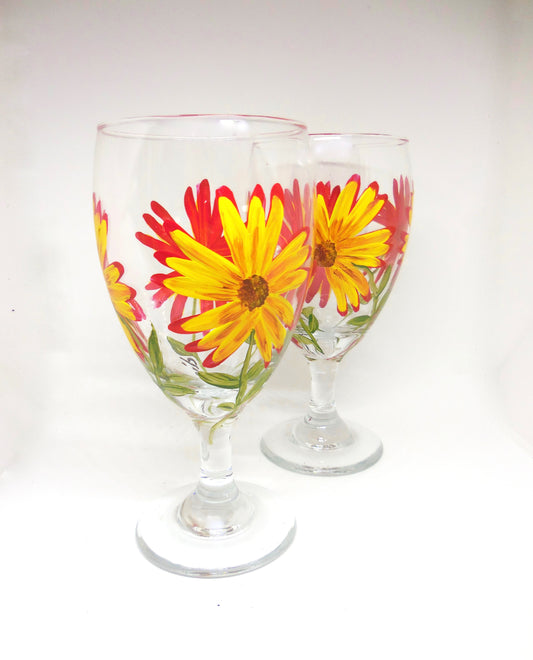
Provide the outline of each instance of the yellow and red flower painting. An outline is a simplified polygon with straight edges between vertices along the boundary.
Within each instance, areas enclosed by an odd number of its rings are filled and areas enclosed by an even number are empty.
[[[154,302],[157,307],[173,298],[169,328],[174,333],[195,335],[184,349],[191,353],[209,352],[202,362],[205,368],[216,367],[252,338],[266,366],[271,362],[273,349],[279,352],[284,347],[287,331],[296,324],[295,311],[287,296],[304,284],[308,276],[307,262],[310,255],[309,232],[303,224],[291,235],[282,231],[284,219],[284,193],[279,183],[271,189],[269,208],[262,186],[256,186],[248,201],[246,218],[242,218],[231,190],[225,186],[216,190],[214,203],[211,209],[209,183],[205,180],[198,186],[195,200],[191,187],[187,189],[184,201],[192,232],[188,233],[156,202],[152,202],[152,210],[159,220],[148,214],[143,217],[157,237],[139,232],[136,237],[145,245],[154,250],[154,257],[171,270],[153,275],[147,289],[155,290]],[[183,316],[187,299],[199,301],[199,313]]]
[[[388,240],[391,235],[391,230],[387,228],[365,231],[370,223],[375,219],[387,200],[386,195],[380,195],[378,183],[373,183],[361,192],[360,177],[354,174],[342,190],[337,186],[332,189],[330,184],[321,182],[317,184],[314,218],[315,218],[313,264],[306,302],[310,301],[319,293],[321,307],[326,306],[331,290],[336,297],[338,313],[345,316],[350,304],[355,311],[360,307],[360,298],[367,302],[370,298],[371,294],[368,282],[361,267],[371,268],[383,265],[383,258],[389,250]]]
[[[322,181],[317,183],[314,207],[314,236],[312,265],[306,297],[307,306],[303,308],[294,342],[312,355],[334,355],[345,350],[366,332],[381,310],[391,290],[404,254],[409,231],[412,208],[412,191],[409,179],[402,177],[393,180],[393,201],[385,194],[381,193],[377,182],[373,182],[363,188],[359,174],[353,174],[343,187]],[[292,191],[285,190],[288,225],[298,226],[306,202],[296,185]],[[342,324],[344,339],[353,335],[353,340],[343,339],[332,348],[331,338]],[[337,319],[328,312],[321,313],[320,309],[328,307],[329,300],[336,302]],[[358,312],[363,304],[364,311]]]
[[[303,229],[276,255],[284,215],[282,199],[276,195],[272,196],[270,209],[266,215],[261,189],[256,188],[249,202],[246,222],[243,221],[233,199],[223,196],[219,197],[219,210],[224,233],[231,255],[230,260],[184,234],[176,237],[187,259],[172,257],[166,263],[181,275],[165,279],[165,285],[179,295],[191,296],[221,304],[208,311],[170,323],[169,328],[175,332],[206,333],[202,338],[191,343],[187,348],[192,351],[212,351],[204,361],[204,366],[216,366],[239,348],[253,332],[254,340],[266,365],[271,361],[273,348],[279,351],[283,347],[287,330],[294,322],[294,309],[284,294],[301,286],[307,278],[305,263],[309,254],[309,247],[305,245],[308,233]]]
[[[394,179],[392,200],[373,182],[363,188],[359,174],[352,175],[343,187],[319,181],[314,198],[308,185],[302,191],[297,180],[290,191],[275,183],[268,197],[258,184],[249,196],[242,214],[231,190],[225,185],[212,192],[206,179],[184,193],[184,208],[188,221],[187,230],[158,201],[151,201],[151,212],[142,215],[151,233],[136,232],[138,241],[153,251],[154,260],[167,270],[150,275],[146,289],[151,292],[154,309],[169,304],[165,322],[171,334],[188,336],[184,343],[168,336],[170,347],[193,362],[198,377],[217,386],[239,389],[236,405],[243,399],[248,363],[255,351],[260,361],[251,372],[256,377],[286,345],[287,333],[298,325],[295,341],[323,352],[316,337],[320,326],[314,310],[326,307],[331,298],[341,319],[361,332],[370,325],[386,300],[405,250],[411,220],[412,190],[408,178]],[[110,262],[107,255],[108,217],[95,197],[94,216],[99,256],[110,297],[129,342],[162,387],[176,396],[194,392],[195,384],[184,375],[172,374],[163,363],[163,354],[154,327],[148,340],[138,324],[146,318],[134,289],[123,281],[124,267],[120,261]],[[210,378],[207,370],[216,368],[246,343],[248,347],[240,375],[223,374],[224,380]],[[318,307],[305,307],[299,320],[302,291],[306,290],[305,302]],[[308,226],[311,212],[314,216],[314,233],[311,247]],[[371,302],[362,314],[357,310]]]
[[[187,188],[184,198],[185,210],[191,226],[192,236],[196,241],[224,257],[230,257],[230,252],[223,231],[218,204],[219,197],[223,195],[233,200],[233,194],[229,188],[223,187],[216,191],[215,199],[212,207],[209,182],[205,179],[198,185],[195,199],[191,186]],[[187,231],[171,217],[168,211],[154,200],[150,206],[154,215],[147,213],[142,216],[151,230],[155,233],[155,237],[142,232],[137,232],[136,236],[141,243],[153,249],[155,259],[165,266],[169,266],[168,258],[187,258],[179,244],[179,237]],[[168,273],[153,274],[146,289],[155,291],[153,300],[157,308],[169,299],[173,299],[171,314],[171,321],[181,319],[188,296],[179,294],[165,285],[165,280],[169,277]],[[213,301],[201,300],[201,312],[213,308]],[[179,277],[179,273],[174,270],[173,275]]]
[[[147,341],[137,322],[145,319],[145,314],[136,299],[136,290],[123,282],[124,268],[120,261],[109,262],[107,251],[108,227],[108,215],[102,208],[101,203],[93,195],[93,203],[94,221],[98,252],[100,263],[111,300],[122,327],[131,345],[137,354],[143,359],[147,350]]]
[[[389,250],[385,256],[384,263],[376,279],[380,277],[387,265],[401,262],[405,251],[408,239],[411,222],[413,201],[413,193],[409,179],[402,176],[398,179],[394,179],[393,184],[393,194],[394,202],[387,200],[383,207],[376,217],[376,222],[391,230],[391,236],[388,242],[389,246]]]

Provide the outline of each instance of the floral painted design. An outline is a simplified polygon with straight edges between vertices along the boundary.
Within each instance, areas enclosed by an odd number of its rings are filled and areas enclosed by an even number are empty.
[[[211,207],[211,196],[209,183],[205,178],[197,187],[196,200],[191,187],[187,188],[184,197],[184,206],[191,226],[192,236],[179,224],[175,221],[165,208],[154,200],[151,205],[152,214],[146,213],[142,217],[156,236],[137,231],[136,236],[140,242],[154,250],[154,256],[162,265],[171,267],[168,260],[174,258],[183,259],[187,258],[181,248],[179,239],[182,234],[189,235],[202,245],[222,256],[229,257],[230,251],[223,233],[218,204],[218,200],[221,195],[233,200],[233,194],[229,188],[223,187],[216,191],[213,207]],[[173,302],[170,314],[171,321],[179,320],[182,316],[188,296],[180,294],[166,286],[165,281],[170,277],[181,277],[180,273],[174,270],[169,272],[154,274],[146,288],[155,291],[152,298],[157,308],[173,297]],[[211,309],[215,304],[210,300],[202,300],[200,304],[202,312]]]
[[[376,181],[362,190],[360,177],[355,173],[343,188],[338,185],[333,188],[330,182],[318,182],[316,191],[314,247],[312,268],[305,306],[302,311],[293,341],[313,358],[319,357],[339,358],[364,336],[381,311],[391,292],[403,257],[410,227],[412,204],[412,188],[408,177],[393,179],[393,201],[385,194],[381,194]],[[329,302],[332,298],[332,291],[337,305],[337,314],[333,314]]]
[[[168,328],[175,333],[204,333],[200,339],[195,339],[184,348],[191,352],[211,351],[203,361],[204,367],[215,367],[225,360],[248,340],[255,343],[266,367],[271,362],[273,349],[280,351],[284,344],[287,330],[295,323],[293,307],[286,297],[287,293],[303,285],[308,275],[305,263],[309,256],[308,231],[302,228],[280,251],[278,247],[284,216],[284,210],[281,187],[277,186],[272,189],[270,207],[267,214],[265,196],[261,186],[256,186],[249,200],[246,223],[241,217],[233,196],[219,194],[218,207],[224,236],[230,253],[229,257],[207,246],[184,232],[174,233],[173,238],[185,257],[168,257],[166,263],[178,274],[165,277],[164,286],[178,295],[211,302],[212,308],[199,314],[172,321]]]
[[[361,186],[359,175],[353,175],[342,190],[337,186],[332,189],[330,183],[318,182],[315,204],[315,218],[313,263],[306,302],[310,302],[318,293],[320,297],[320,308],[326,305],[332,290],[336,299],[338,312],[343,316],[348,313],[348,303],[356,312],[359,308],[361,298],[366,302],[371,299],[371,291],[363,269],[379,267],[384,263],[383,258],[389,250],[388,240],[391,235],[391,230],[387,228],[365,231],[370,223],[375,219],[387,200],[387,195],[379,195],[379,187],[377,183],[372,183],[359,195]]]
[[[388,241],[389,249],[382,266],[376,278],[378,280],[384,272],[387,266],[401,262],[406,248],[412,216],[413,192],[408,178],[401,176],[400,179],[394,179],[393,184],[393,192],[394,204],[389,200],[387,200],[380,212],[376,217],[376,221],[391,231],[391,235]]]
[[[302,196],[299,183],[296,179],[293,182],[292,190],[285,189],[284,194],[284,220],[280,235],[279,245],[283,247],[289,243],[296,234],[310,226],[309,218],[312,216],[313,209],[312,204],[312,196],[310,186],[306,184]]]
[[[145,319],[145,314],[136,299],[136,290],[123,282],[124,268],[120,261],[109,262],[107,251],[108,225],[108,215],[102,208],[101,202],[93,196],[93,203],[94,221],[98,252],[100,263],[111,300],[122,327],[131,345],[139,357],[144,360],[148,348],[146,339],[137,322]]]

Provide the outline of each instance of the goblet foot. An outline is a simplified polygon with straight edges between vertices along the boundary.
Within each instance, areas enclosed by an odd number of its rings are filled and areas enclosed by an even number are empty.
[[[281,467],[298,473],[326,476],[337,476],[350,474],[367,469],[379,460],[383,452],[381,440],[371,431],[352,422],[349,427],[338,418],[334,425],[314,426],[307,424],[305,419],[297,418],[279,424],[265,433],[261,441],[261,450],[269,460]]]
[[[194,525],[191,514],[191,492],[194,487],[190,485],[172,493],[148,505],[137,525],[136,534],[138,546],[145,557],[160,568],[178,574],[194,577],[224,577],[252,571],[265,565],[277,558],[288,548],[294,537],[296,528],[294,516],[287,510],[285,501],[272,492],[255,485],[239,483],[239,505],[211,516],[212,524],[207,531],[203,525]]]

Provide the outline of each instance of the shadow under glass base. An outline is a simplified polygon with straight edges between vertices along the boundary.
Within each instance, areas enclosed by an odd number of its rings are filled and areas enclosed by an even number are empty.
[[[345,432],[340,440],[330,441],[327,436],[327,429],[322,435],[319,429],[315,429],[306,425],[304,420],[300,417],[279,424],[266,432],[261,441],[261,450],[269,460],[281,467],[299,473],[323,476],[338,476],[350,474],[365,470],[375,464],[382,457],[383,449],[381,441],[373,432],[359,425],[352,423],[348,427],[342,422]]]
[[[147,506],[137,525],[136,536],[138,546],[144,556],[159,568],[182,575],[194,577],[224,577],[252,571],[269,563],[281,555],[291,545],[296,529],[294,517],[282,498],[268,490],[255,485],[245,483],[239,485],[240,496],[246,499],[247,505],[252,512],[249,521],[236,531],[218,536],[206,536],[194,533],[179,521],[179,513],[181,505],[195,487],[190,485],[154,502]]]

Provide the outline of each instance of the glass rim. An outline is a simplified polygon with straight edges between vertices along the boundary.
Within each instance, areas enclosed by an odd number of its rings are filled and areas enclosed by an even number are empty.
[[[145,115],[127,117],[113,121],[101,122],[97,124],[97,134],[120,138],[175,140],[242,140],[265,139],[285,136],[289,137],[304,133],[308,136],[308,128],[306,124],[300,121],[288,118],[266,115],[220,113],[193,114]],[[140,125],[147,122],[156,122],[160,124],[165,121],[182,120],[188,123],[194,119],[208,121],[212,123],[223,120],[232,121],[238,120],[245,121],[250,125],[264,123],[270,123],[278,127],[271,130],[264,129],[248,135],[210,135],[206,134],[188,135],[175,133],[161,134],[151,133],[146,130],[131,131],[126,128],[136,124]],[[287,127],[284,131],[282,127]]]
[[[402,137],[384,133],[362,132],[364,133],[309,133],[309,139],[315,141],[329,141],[345,139],[350,139],[362,146],[397,146],[409,144],[409,139]]]

